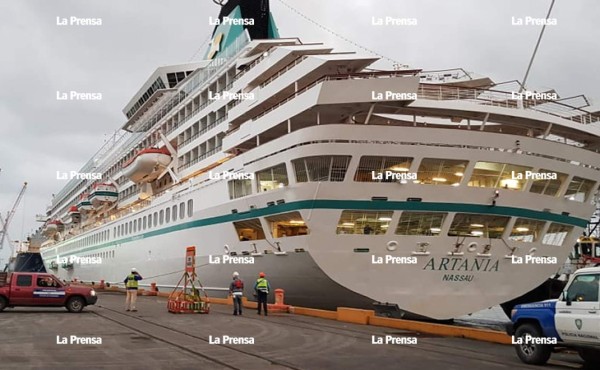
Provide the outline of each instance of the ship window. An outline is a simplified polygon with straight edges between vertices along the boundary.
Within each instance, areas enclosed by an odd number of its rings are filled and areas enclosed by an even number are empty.
[[[133,220],[133,231],[131,232],[136,232],[137,230],[137,220]]]
[[[284,163],[262,170],[256,173],[256,177],[258,192],[263,192],[279,188],[288,185],[288,178],[285,164]]]
[[[169,223],[171,219],[171,208],[169,207],[167,208],[166,209],[165,215],[166,213],[165,219],[165,223]]]
[[[160,216],[159,221],[160,225],[163,225],[164,219],[164,210],[160,210],[160,214],[159,218]]]
[[[228,181],[229,195],[230,199],[235,199],[246,196],[252,194],[252,181],[249,179],[237,179]]]
[[[418,171],[416,183],[425,184],[458,186],[460,183],[464,174],[464,171],[468,164],[468,161],[464,160],[437,159],[435,158],[426,158],[421,161]]]
[[[407,173],[412,165],[413,158],[405,157],[366,156],[362,156],[355,174],[354,181],[361,182],[393,182],[397,181],[396,177],[400,174]]]
[[[287,213],[270,216],[265,218],[269,225],[271,233],[274,238],[289,237],[293,236],[306,235],[308,234],[308,229],[300,213],[296,211]]]
[[[568,187],[566,192],[565,197],[570,200],[580,202],[585,202],[592,190],[595,183],[594,181],[586,179],[579,177],[573,177],[573,178]]]
[[[526,171],[530,171],[532,167],[521,166],[503,163],[487,162],[477,162],[474,169],[471,177],[467,186],[476,187],[497,188],[501,188],[513,190],[522,190],[527,181],[526,176]]]
[[[547,231],[542,240],[542,244],[550,245],[561,246],[568,235],[573,229],[573,226],[566,225],[557,223],[552,223],[549,227]]]
[[[255,218],[237,222],[233,222],[236,232],[238,236],[241,241],[265,239],[265,234],[259,219]]]
[[[515,222],[509,237],[510,240],[524,242],[534,242],[538,241],[545,223],[544,221],[540,221],[522,218],[518,218]]]
[[[181,202],[179,206],[179,219],[183,219],[185,216],[185,203]]]
[[[133,221],[129,221],[128,233],[130,234],[133,233]]]
[[[449,230],[448,235],[450,236],[477,237],[496,239],[501,238],[508,222],[510,217],[492,215],[474,214],[466,214],[458,213],[455,216]]]
[[[158,213],[156,212],[154,212],[153,221],[153,226],[156,227],[157,227],[158,223]]]
[[[293,165],[297,182],[311,182],[326,181],[339,182],[343,181],[350,162],[351,156],[311,156],[313,157],[308,157],[292,160]]]
[[[142,224],[143,230],[146,230],[147,224],[147,218],[145,215],[143,218],[143,222]]]
[[[556,179],[551,178],[543,180],[533,180],[530,192],[538,194],[553,196],[557,196],[560,190],[561,186],[567,179],[567,175],[562,173],[555,172],[548,170],[543,169],[538,172],[545,174],[550,174],[553,178],[552,174],[556,173]]]
[[[191,199],[189,199],[187,203],[187,213],[188,217],[192,217],[193,215],[193,200]]]
[[[153,216],[151,212],[148,216],[148,220],[147,225],[148,229],[152,228]]]
[[[117,233],[117,227],[115,227],[113,228],[113,232],[112,236],[113,234],[113,239],[117,237],[118,236]]]
[[[374,235],[385,234],[388,229],[393,213],[392,211],[372,211],[350,210],[344,210],[342,213],[337,225],[336,234],[353,234]]]
[[[399,235],[412,235],[435,236],[439,235],[441,231],[441,228],[448,213],[432,212],[412,212],[404,211],[402,213],[395,233]]]
[[[177,212],[178,208],[177,205],[173,205],[172,208],[172,217],[173,221],[176,221],[177,219]]]

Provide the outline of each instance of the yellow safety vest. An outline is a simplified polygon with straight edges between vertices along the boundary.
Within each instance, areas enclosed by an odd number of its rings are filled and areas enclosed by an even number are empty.
[[[264,278],[260,278],[258,279],[257,280],[257,290],[262,291],[268,291],[268,281]]]
[[[135,280],[135,276],[134,274],[130,274],[129,276],[128,274],[126,286],[128,288],[138,288],[138,282],[139,281]]]

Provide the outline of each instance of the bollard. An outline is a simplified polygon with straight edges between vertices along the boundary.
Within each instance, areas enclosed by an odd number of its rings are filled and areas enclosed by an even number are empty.
[[[290,306],[285,304],[284,301],[284,293],[285,293],[283,289],[278,288],[274,290],[275,294],[275,303],[273,304],[269,304],[269,311],[276,312],[286,313],[290,311],[289,310]]]
[[[284,305],[284,293],[285,293],[283,289],[275,289],[275,305]]]
[[[158,294],[158,289],[155,282],[154,282],[152,283],[151,284],[150,291],[146,291],[142,294],[144,295],[149,296],[157,296]]]

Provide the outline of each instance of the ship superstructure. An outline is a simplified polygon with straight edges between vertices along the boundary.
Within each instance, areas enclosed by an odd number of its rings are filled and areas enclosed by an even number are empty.
[[[102,174],[99,179],[72,180],[54,198],[47,212],[47,240],[41,251],[47,267],[64,279],[119,282],[132,265],[163,287],[173,286],[180,274],[184,247],[196,245],[200,277],[214,295],[226,292],[232,270],[249,278],[264,270],[274,285],[285,289],[289,304],[323,308],[342,306],[371,307],[374,301],[397,304],[403,312],[439,319],[453,318],[510,300],[538,286],[563,263],[592,213],[600,175],[600,133],[598,112],[583,98],[563,99],[511,91],[487,77],[458,70],[424,72],[418,69],[376,70],[369,68],[378,58],[337,51],[323,44],[306,44],[295,38],[278,38],[271,16],[262,16],[264,32],[269,38],[257,39],[243,26],[217,26],[205,61],[158,68],[125,107],[126,124],[79,172]],[[243,19],[242,5],[225,10],[235,18]],[[71,256],[93,259],[102,263],[72,263]]]

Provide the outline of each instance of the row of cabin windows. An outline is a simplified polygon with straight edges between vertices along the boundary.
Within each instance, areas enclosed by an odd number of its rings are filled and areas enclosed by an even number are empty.
[[[193,205],[193,199],[188,199],[187,204],[184,202],[179,203],[179,205],[174,205],[139,218],[118,225],[113,228],[113,234],[115,238],[126,236],[135,233],[140,232],[172,222],[186,218],[191,218],[194,212]]]
[[[463,213],[456,213],[450,223],[448,219],[448,212],[427,212],[403,211],[396,225],[394,234],[399,235],[440,236],[445,227],[449,227],[446,235],[460,238],[473,237],[477,238],[498,239],[502,238],[508,226],[511,217],[494,215]],[[394,212],[387,211],[344,210],[341,215],[337,225],[336,234],[342,234],[383,235],[388,233]],[[544,234],[544,229],[546,225],[545,221],[523,218],[516,218],[510,232],[507,236],[508,240],[531,243],[540,241],[544,244],[561,246],[568,234],[573,230],[573,226],[556,223],[551,223]]]
[[[113,250],[109,251],[106,251],[88,254],[83,257],[92,257],[104,259],[114,258],[115,256],[115,251]]]
[[[503,163],[480,161],[475,163],[468,181],[463,180],[470,162],[466,160],[454,159],[428,158],[422,159],[416,173],[408,173],[413,165],[414,157],[362,156],[354,175],[354,182],[397,182],[445,186],[460,186],[465,184],[470,187],[479,187],[524,191],[530,183],[529,192],[556,197],[562,195],[572,201],[585,202],[590,196],[596,185],[596,181],[574,176],[567,186],[568,174],[543,169],[536,171],[542,178],[534,178],[530,177],[532,167]],[[328,181],[337,182],[344,181],[352,156],[330,155],[326,156],[313,156],[291,160],[297,183]],[[289,184],[288,175],[285,162],[255,173],[255,188],[258,193],[283,187]],[[253,191],[252,180],[248,179],[228,181],[229,198],[234,199],[250,195]]]
[[[447,212],[427,212],[403,211],[396,225],[394,234],[399,235],[440,236],[444,228],[448,226],[447,235],[462,238],[475,238],[498,239],[502,238],[512,217],[482,214],[456,213],[450,223]],[[256,218],[232,222],[240,241],[261,240],[266,238],[265,228],[275,238],[299,236],[308,234],[309,230],[300,213],[296,211],[264,217],[264,228],[261,218]],[[515,218],[507,236],[508,240],[529,243],[541,241],[543,244],[561,246],[569,234],[573,230],[573,226],[556,223],[551,223],[545,231],[547,222],[538,220],[523,218]],[[369,235],[382,235],[388,233],[394,212],[388,211],[344,210],[339,219],[336,230],[336,234]]]
[[[94,245],[100,244],[108,241],[110,236],[109,235],[109,230],[105,230],[85,237],[76,241],[70,243],[63,249],[65,252],[68,251]]]

